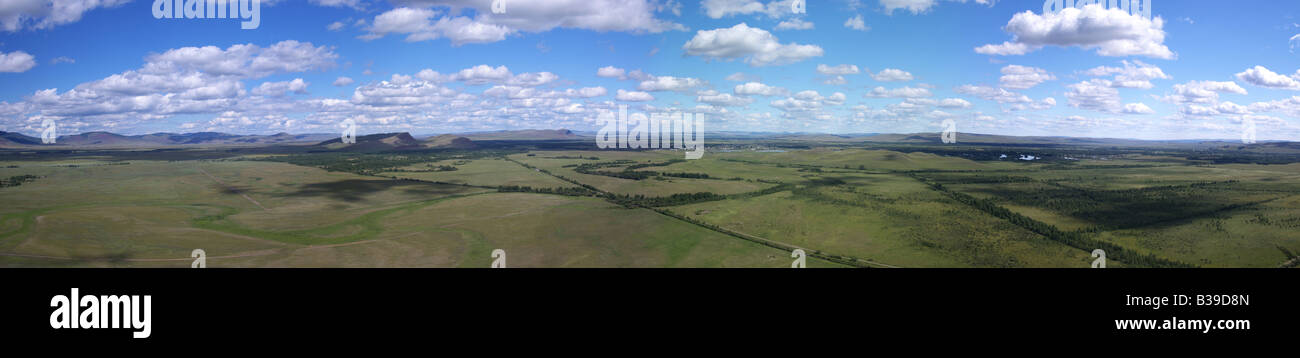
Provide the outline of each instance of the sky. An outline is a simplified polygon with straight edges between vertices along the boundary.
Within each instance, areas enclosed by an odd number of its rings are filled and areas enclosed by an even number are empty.
[[[505,10],[493,13],[493,0],[280,0],[259,2],[256,29],[241,29],[243,19],[155,18],[154,0],[1,0],[0,5],[0,130],[38,136],[47,121],[56,122],[59,134],[104,131],[125,134],[212,132],[247,134],[339,132],[342,121],[353,119],[360,134],[404,131],[419,134],[528,129],[598,130],[598,116],[626,105],[632,113],[692,113],[705,116],[705,131],[861,133],[939,132],[950,119],[959,132],[1011,135],[1171,139],[1235,139],[1251,123],[1259,140],[1300,140],[1300,1],[1149,0],[1151,17],[1100,4],[1046,9],[1042,0],[808,0],[800,8],[791,0],[496,0]]]

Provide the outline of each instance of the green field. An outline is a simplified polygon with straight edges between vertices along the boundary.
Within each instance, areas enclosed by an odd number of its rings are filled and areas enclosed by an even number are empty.
[[[1275,267],[1294,258],[1300,246],[1300,163],[1261,164],[1217,163],[1186,153],[1100,150],[1082,160],[1020,161],[994,157],[1007,148],[854,147],[812,145],[803,150],[710,152],[704,159],[684,161],[676,151],[617,151],[517,148],[401,153],[261,153],[238,155],[215,151],[38,154],[0,159],[0,212],[0,267],[188,267],[193,249],[205,249],[210,267],[489,267],[493,249],[507,250],[509,267],[789,267],[794,247],[810,252],[810,267],[1089,267],[1091,250],[1103,246],[1115,252],[1108,266]]]

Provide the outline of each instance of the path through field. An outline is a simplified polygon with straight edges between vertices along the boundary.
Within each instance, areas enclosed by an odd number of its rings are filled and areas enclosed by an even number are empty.
[[[200,172],[211,179],[218,184],[233,192],[237,192],[235,188],[225,185],[222,181],[208,173],[207,171],[201,168],[197,168]],[[240,195],[255,205],[263,210],[269,210],[258,202],[247,195],[241,192]]]

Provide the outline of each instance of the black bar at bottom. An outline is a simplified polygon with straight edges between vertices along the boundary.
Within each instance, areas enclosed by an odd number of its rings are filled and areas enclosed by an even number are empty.
[[[5,341],[21,344],[88,343],[147,347],[204,345],[225,342],[285,344],[306,341],[362,345],[374,339],[420,344],[489,337],[505,341],[567,339],[655,340],[666,336],[737,335],[759,339],[809,339],[824,343],[849,343],[870,337],[989,338],[1095,338],[1098,342],[1157,339],[1227,340],[1295,336],[1300,330],[1296,293],[1297,270],[1203,269],[1126,270],[1122,269],[970,269],[837,270],[485,269],[453,270],[433,269],[7,269],[0,298]],[[132,338],[133,329],[51,328],[54,296],[69,296],[73,287],[82,295],[150,295],[150,337]],[[1119,329],[1117,320],[1150,320],[1175,323],[1168,329]],[[1234,325],[1203,330],[1176,326],[1194,319]]]

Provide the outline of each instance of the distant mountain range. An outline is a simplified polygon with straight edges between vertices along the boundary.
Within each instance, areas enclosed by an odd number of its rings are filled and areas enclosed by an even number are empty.
[[[462,136],[474,140],[566,140],[589,139],[590,137],[581,136],[567,129],[558,129],[556,130],[525,130],[478,132],[459,134]]]
[[[109,148],[225,147],[282,145],[317,146],[332,149],[352,151],[403,150],[434,148],[472,149],[480,146],[474,141],[568,141],[591,140],[595,133],[575,132],[567,129],[547,130],[525,130],[480,132],[457,134],[445,134],[421,139],[408,133],[387,133],[358,136],[356,144],[344,145],[338,134],[305,134],[243,135],[212,132],[188,133],[184,134],[160,133],[141,135],[123,135],[106,132],[92,132],[58,137],[55,144],[42,144],[40,138],[0,130],[0,148],[19,149],[50,148]],[[1223,140],[1151,140],[1034,136],[1010,136],[967,133],[958,133],[958,143],[970,145],[1042,145],[1142,147],[1195,149],[1229,148],[1243,146],[1239,141]],[[714,143],[736,140],[757,140],[803,142],[929,144],[942,144],[940,133],[886,134],[868,133],[852,134],[742,132],[707,132],[705,139]],[[1300,153],[1300,142],[1262,141],[1250,149],[1272,152]]]
[[[54,144],[43,144],[40,138],[28,136],[19,133],[7,132],[0,132],[0,148],[58,147],[77,148],[141,148],[193,146],[250,146],[292,144],[309,144],[316,143],[339,136],[335,134],[306,134],[294,135],[286,133],[280,133],[272,135],[242,135],[211,132],[188,133],[184,134],[160,133],[141,135],[123,135],[106,132],[90,132],[73,135],[65,135],[57,137]]]
[[[418,140],[408,133],[388,133],[357,136],[355,143],[347,144],[343,143],[341,138],[335,138],[316,144],[317,146],[335,150],[368,152],[369,151],[413,150],[437,148],[472,149],[478,147],[473,141],[467,138],[448,134],[433,137],[422,140]]]

